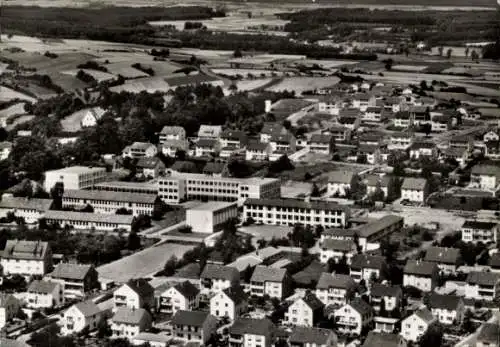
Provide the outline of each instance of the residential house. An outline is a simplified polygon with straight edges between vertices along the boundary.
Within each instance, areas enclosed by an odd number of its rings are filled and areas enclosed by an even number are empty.
[[[438,114],[432,116],[431,125],[431,131],[434,132],[443,132],[447,131],[451,129],[451,120],[449,115]]]
[[[140,333],[149,330],[152,326],[152,318],[149,312],[142,308],[138,308],[120,307],[112,317],[111,324],[112,338],[124,338],[132,341]]]
[[[412,133],[408,132],[393,132],[390,136],[390,142],[388,146],[389,151],[390,150],[402,150],[406,151],[407,149],[411,147],[412,144],[414,139],[414,135]]]
[[[448,325],[460,325],[463,319],[465,311],[465,308],[463,300],[461,297],[454,295],[444,295],[433,293],[429,297],[427,307],[431,310],[432,314],[436,317],[441,324]]]
[[[176,157],[177,153],[182,152],[187,153],[189,149],[189,144],[187,140],[166,140],[161,146],[161,150],[164,155],[168,157],[172,157],[172,158]]]
[[[385,333],[392,333],[396,331],[400,320],[399,318],[388,317],[384,316],[376,315],[374,318],[374,325],[375,325],[373,330],[374,332]]]
[[[367,107],[367,108],[362,117],[362,121],[367,122],[374,122],[378,123],[382,121],[383,119],[383,108],[379,106],[370,106],[372,107]]]
[[[361,336],[364,331],[370,328],[373,322],[373,311],[372,307],[360,298],[354,298],[351,302],[344,305],[334,311],[334,316],[336,328],[339,332],[352,335]]]
[[[248,303],[247,299],[247,295],[240,286],[233,287],[227,288],[215,294],[210,300],[210,312],[213,316],[223,318],[221,317],[226,317],[233,321],[242,315],[246,311]]]
[[[348,195],[351,189],[353,183],[356,178],[356,172],[350,171],[334,171],[327,174],[328,175],[327,194],[330,196],[335,196],[344,197]]]
[[[62,287],[65,299],[85,298],[93,289],[99,288],[98,273],[93,265],[66,263],[59,263],[53,271],[45,277],[50,281],[59,283]]]
[[[417,160],[421,157],[436,157],[437,155],[437,148],[435,143],[431,142],[425,142],[417,141],[419,142],[414,142],[409,148],[409,154],[410,158]]]
[[[245,160],[250,161],[264,161],[268,160],[270,155],[272,151],[271,145],[267,142],[260,142],[250,141],[246,147]]]
[[[401,128],[408,128],[412,126],[413,124],[413,120],[410,113],[407,111],[398,111],[400,112],[396,112],[392,120],[392,123],[394,127]]]
[[[406,341],[402,337],[397,334],[391,333],[370,331],[364,342],[361,347],[406,347],[407,345]]]
[[[363,279],[367,284],[373,279],[383,279],[385,275],[384,273],[387,266],[386,262],[384,257],[380,256],[375,256],[364,254],[358,254],[353,257],[350,266],[350,275],[354,281],[359,283]]]
[[[196,142],[195,147],[195,156],[198,157],[202,157],[216,155],[220,152],[220,143],[218,139],[210,138],[201,138]]]
[[[461,227],[461,231],[462,241],[469,243],[478,243],[480,242],[485,244],[496,243],[499,230],[499,224],[494,222],[488,221],[466,220]]]
[[[0,142],[0,161],[6,160],[9,157],[12,150],[13,143],[8,141],[4,141]]]
[[[336,347],[338,342],[337,336],[331,329],[327,329],[297,326],[292,328],[291,334],[289,337],[289,343],[290,347]]]
[[[279,135],[284,135],[288,133],[288,130],[280,123],[264,123],[262,130],[261,128],[260,137],[260,142],[267,143],[271,142],[270,141],[272,136]]]
[[[341,274],[332,274],[323,272],[320,277],[316,286],[316,290],[315,292],[318,299],[326,306],[334,305],[335,306],[344,305],[352,300],[355,294],[357,285],[350,276]]]
[[[334,146],[334,140],[335,142],[333,135],[321,134],[313,134],[310,139],[309,142],[309,148],[310,152],[327,155],[330,154]]]
[[[427,249],[424,261],[435,263],[438,267],[441,273],[450,274],[454,274],[461,262],[460,250],[455,248],[435,247],[434,246]]]
[[[87,300],[89,301],[80,302],[71,306],[63,313],[60,321],[61,323],[61,333],[64,335],[76,334],[87,328],[91,331],[97,329],[97,327],[99,320],[106,317],[107,312],[100,309],[92,300]]]
[[[383,99],[384,105],[384,109],[393,113],[397,113],[401,111],[405,105],[405,103],[401,97],[386,97]]]
[[[0,262],[2,267],[4,276],[14,275],[29,276],[43,276],[52,268],[52,253],[49,242],[17,240],[8,240],[2,254]]]
[[[151,179],[156,178],[164,174],[165,170],[165,165],[162,160],[156,157],[143,157],[138,160],[136,167],[136,171],[137,175],[142,175],[147,178]]]
[[[168,141],[182,141],[186,139],[186,132],[184,128],[180,126],[164,126],[159,134],[159,144],[162,145]]]
[[[232,267],[208,263],[205,267],[202,272],[200,276],[200,284],[202,291],[214,292],[218,292],[229,288],[238,286],[240,282],[240,278],[238,270]]]
[[[290,293],[291,289],[291,279],[288,274],[286,269],[269,267],[258,265],[255,269],[250,280],[250,293],[254,296],[262,296],[267,295],[272,298],[282,299]]]
[[[199,131],[198,131],[197,135],[198,139],[219,139],[220,136],[222,132],[222,126],[218,125],[200,125]]]
[[[410,105],[408,111],[410,114],[413,120],[415,125],[421,125],[427,123],[431,121],[430,107],[425,106],[421,105]]]
[[[287,153],[292,153],[296,151],[296,138],[290,133],[285,133],[287,134],[272,135],[269,142],[271,146],[272,152]]]
[[[367,133],[362,133],[359,137],[359,144],[362,145],[367,145],[380,146],[382,143],[384,139],[384,134],[377,132],[365,132]]]
[[[223,149],[227,148],[232,150],[236,150],[242,148],[246,145],[247,140],[247,136],[244,132],[235,130],[226,130],[221,133],[220,138],[221,148]]]
[[[500,134],[498,130],[492,130],[494,129],[487,131],[483,136],[483,142],[487,143],[488,142],[500,141]]]
[[[360,157],[366,157],[366,163],[373,165],[379,164],[380,163],[382,159],[381,154],[381,146],[377,145],[362,144],[358,146],[357,153],[357,155],[358,161]]]
[[[178,310],[192,311],[198,308],[199,302],[199,289],[195,285],[188,281],[185,281],[172,286],[159,295],[157,308],[159,312],[169,314],[175,314]]]
[[[500,289],[500,274],[493,272],[485,272],[473,271],[468,274],[466,279],[465,292],[465,299],[471,299],[488,301],[492,301],[498,298]]]
[[[273,338],[275,330],[274,324],[267,318],[260,319],[242,318],[238,318],[230,328],[229,326],[229,347],[271,347],[273,344]]]
[[[352,107],[358,109],[362,112],[366,112],[368,108],[369,107],[373,107],[376,105],[376,101],[375,96],[367,93],[358,93],[352,96]]]
[[[18,299],[11,294],[4,293],[0,293],[0,329],[4,327],[9,321],[16,317],[20,309],[20,303]]]
[[[432,292],[437,284],[439,273],[439,269],[436,264],[436,263],[424,261],[419,261],[409,260],[406,264],[404,268],[403,275],[403,286],[407,287],[409,286],[414,287],[424,292]]]
[[[419,308],[416,312],[401,321],[401,334],[403,338],[407,341],[418,342],[422,335],[424,335],[430,326],[438,322],[437,320],[427,308]]]
[[[425,203],[425,199],[427,198],[428,192],[428,185],[426,179],[420,178],[406,177],[403,182],[401,189],[401,200],[407,200],[412,202]]]
[[[343,126],[339,125],[337,126],[333,126],[328,129],[326,133],[331,134],[335,142],[344,142],[350,140],[351,136],[351,129],[348,129],[350,128]]]
[[[471,185],[477,186],[481,189],[487,190],[496,191],[500,189],[500,167],[492,165],[484,165],[480,164],[473,167],[471,171]]]
[[[356,237],[357,233],[355,229],[330,228],[325,230],[321,233],[320,242],[321,245],[325,240],[329,239],[336,240],[341,240],[348,241],[346,240],[354,241]]]
[[[459,148],[451,147],[453,148],[448,148],[443,151],[440,157],[440,159],[449,160],[455,160],[458,164],[461,167],[465,167],[467,161],[469,157],[469,152],[467,149],[458,147]]]
[[[485,148],[484,153],[485,157],[493,160],[497,160],[500,159],[500,141],[490,141],[485,143]]]
[[[81,119],[81,124],[82,128],[88,127],[92,127],[96,126],[98,122],[106,112],[105,110],[100,107],[92,107],[94,108],[86,109],[84,113],[82,118]]]
[[[500,253],[498,252],[494,253],[490,256],[490,258],[488,264],[490,267],[491,271],[496,273],[500,273]]]
[[[52,207],[53,201],[52,199],[29,198],[8,196],[3,196],[0,202],[0,217],[5,217],[11,213],[16,217],[24,219],[24,222],[29,224],[38,223],[39,219],[43,217],[46,211],[47,211]]]
[[[358,244],[363,252],[370,250],[379,248],[379,241],[393,233],[398,232],[404,227],[404,218],[398,215],[386,215],[384,217],[365,223],[357,228],[356,230],[358,237]]]
[[[389,191],[389,187],[391,183],[391,177],[387,175],[382,176],[382,177],[375,175],[371,175],[367,177],[366,177],[364,181],[366,188],[366,192],[367,196],[370,196],[375,193],[380,189],[383,193],[385,198],[389,197],[388,196]]]
[[[188,311],[180,310],[176,312],[171,321],[173,338],[187,342],[197,342],[204,345],[212,336],[216,332],[217,324],[217,320],[214,316],[207,312],[199,311]]]
[[[479,328],[479,332],[476,339],[476,343],[475,347],[500,347],[500,324],[497,322],[494,323],[485,323]]]
[[[314,293],[306,292],[304,296],[296,300],[289,306],[284,319],[288,324],[311,327],[315,326],[323,316],[323,310],[324,306],[323,302],[318,299]]]
[[[325,264],[327,264],[331,258],[336,264],[340,262],[344,259],[348,265],[349,263],[350,265],[352,257],[357,253],[357,244],[352,240],[345,240],[325,239],[322,243],[320,251],[320,261]]]
[[[452,148],[460,148],[469,151],[472,149],[473,139],[474,138],[470,135],[465,135],[461,136],[456,136],[452,137],[449,141],[449,147]]]
[[[395,311],[399,311],[401,307],[403,297],[403,293],[401,287],[397,285],[382,284],[378,283],[374,283],[370,289],[370,302],[376,314],[380,314],[381,311],[390,312]]]
[[[151,308],[155,307],[154,290],[147,280],[143,279],[131,279],[120,287],[113,293],[114,307],[114,311],[124,307],[132,309],[147,308]]]
[[[147,142],[134,142],[132,145],[125,147],[122,153],[122,157],[136,158],[148,157],[146,158],[155,157],[158,151],[156,146],[151,143]]]
[[[62,285],[56,282],[44,281],[38,280],[34,280],[28,287],[24,299],[26,303],[27,307],[35,309],[44,308],[52,308],[60,306],[64,301],[63,289]]]
[[[171,337],[161,333],[155,333],[141,332],[133,338],[132,343],[133,345],[138,346],[136,345],[142,346],[144,345],[152,347],[168,347],[171,341]]]

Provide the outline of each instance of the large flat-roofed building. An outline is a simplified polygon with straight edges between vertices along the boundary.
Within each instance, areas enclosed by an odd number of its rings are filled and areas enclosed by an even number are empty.
[[[68,226],[78,230],[89,230],[93,228],[96,230],[105,231],[112,231],[118,229],[122,229],[126,231],[131,231],[131,228],[134,217],[130,215],[102,214],[82,212],[62,211],[49,210],[45,215],[46,222],[49,224],[58,224],[62,227]]]
[[[186,199],[186,179],[170,177],[167,179],[160,178],[157,183],[159,197],[167,204],[178,204]]]
[[[400,216],[394,215],[387,215],[377,220],[364,225],[358,228],[356,232],[359,238],[359,245],[363,251],[370,250],[370,243],[375,243],[394,232],[398,231],[402,229],[404,225],[404,218]]]
[[[224,202],[214,202],[216,201],[202,204],[198,206],[191,208],[186,211],[186,224],[191,227],[193,232],[208,233],[212,233],[221,229],[226,222],[232,218],[236,218],[238,215],[238,207],[236,203]]]
[[[113,192],[96,190],[65,190],[62,199],[62,204],[63,208],[72,208],[81,209],[88,205],[92,206],[95,213],[114,214],[119,210],[128,210],[133,216],[144,215],[152,216],[155,207],[159,207],[160,200],[157,195],[150,194],[136,193]]]
[[[157,183],[145,182],[136,182],[114,181],[105,182],[94,185],[92,189],[96,190],[114,192],[132,193],[149,194],[158,195],[159,192]]]
[[[8,240],[1,256],[1,265],[3,269],[3,274],[5,275],[42,276],[47,273],[52,265],[52,252],[49,243],[37,241],[11,240]]]
[[[316,200],[307,201],[296,199],[247,199],[244,204],[244,219],[252,218],[255,222],[260,223],[274,225],[288,225],[301,224],[315,226],[320,225],[326,228],[339,227],[345,227],[349,216],[349,208],[336,203]]]
[[[73,166],[56,170],[46,171],[45,176],[44,188],[48,193],[55,185],[55,184],[60,182],[64,184],[64,189],[83,189],[91,187],[96,184],[106,181],[107,177],[106,169],[102,167]]]

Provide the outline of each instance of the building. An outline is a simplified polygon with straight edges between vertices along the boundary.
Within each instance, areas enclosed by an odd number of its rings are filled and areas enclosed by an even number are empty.
[[[258,223],[274,225],[294,225],[298,223],[313,226],[321,225],[325,228],[338,227],[346,227],[349,216],[349,209],[334,202],[330,202],[315,200],[306,201],[295,199],[268,199],[262,198],[260,199],[247,199],[244,204],[243,216],[245,220],[251,218]]]
[[[269,142],[271,146],[272,152],[287,153],[292,153],[296,151],[296,139],[290,132],[285,134],[279,134],[272,135]]]
[[[406,177],[403,182],[401,189],[401,200],[407,200],[412,202],[425,203],[425,200],[428,194],[428,187],[427,180],[422,178],[416,178]]]
[[[14,275],[29,276],[43,276],[52,268],[52,253],[49,242],[16,240],[8,240],[2,254],[0,262],[2,267],[4,276]]]
[[[10,321],[17,316],[20,309],[20,303],[18,299],[11,294],[4,293],[0,293],[0,329],[4,327]]]
[[[30,198],[7,196],[3,196],[0,202],[0,217],[6,217],[9,213],[13,213],[16,217],[24,219],[25,223],[31,224],[33,223],[37,223],[39,219],[43,217],[46,211],[50,209],[54,200],[48,199]]]
[[[387,267],[384,257],[378,256],[374,256],[363,254],[356,254],[352,259],[350,266],[350,275],[353,280],[358,283],[363,279],[366,283],[370,283],[371,279],[383,279],[385,275],[384,272]]]
[[[421,308],[408,317],[402,320],[401,325],[401,334],[403,338],[407,341],[418,342],[422,335],[424,335],[428,328],[433,324],[437,323],[437,320],[427,308]]]
[[[387,312],[398,311],[401,307],[403,297],[403,293],[401,287],[396,285],[392,285],[375,283],[370,287],[370,302],[374,310],[378,314],[380,314],[381,310]]]
[[[462,226],[461,231],[462,241],[469,243],[477,243],[481,242],[485,244],[496,243],[499,230],[499,224],[494,222],[481,221],[473,220],[466,220]]]
[[[92,127],[96,126],[98,122],[106,112],[105,110],[100,107],[92,107],[94,108],[87,109],[81,119],[81,124],[82,128],[88,127]]]
[[[413,143],[414,137],[412,133],[406,132],[393,132],[390,136],[390,142],[388,146],[389,151],[390,150],[404,150],[404,151],[411,147],[412,143]]]
[[[471,185],[477,185],[480,189],[496,191],[500,189],[500,167],[492,165],[477,165],[472,168],[471,173]]]
[[[272,151],[271,145],[267,142],[262,142],[250,141],[246,147],[245,160],[250,161],[264,161],[268,160],[270,155]]]
[[[328,173],[327,195],[332,196],[344,197],[349,195],[352,186],[354,181],[357,177],[356,173],[352,171],[336,171]]]
[[[284,319],[288,324],[300,326],[312,327],[316,325],[323,316],[323,312],[324,304],[317,298],[315,294],[307,292],[304,296],[296,300],[289,306]]]
[[[162,313],[173,314],[180,310],[188,311],[192,311],[198,308],[199,302],[199,289],[189,281],[185,281],[170,287],[159,295],[157,306],[157,310]]]
[[[362,121],[365,122],[372,122],[379,123],[382,121],[383,117],[383,111],[382,107],[376,106],[371,106],[373,107],[368,107],[362,116]]]
[[[397,334],[381,332],[376,332],[370,331],[362,346],[360,347],[378,347],[382,346],[387,347],[406,347],[407,345],[401,336]]]
[[[372,307],[360,298],[354,298],[351,302],[344,305],[334,311],[334,318],[336,322],[336,329],[340,332],[351,335],[361,336],[363,331],[371,326],[373,322],[373,311]]]
[[[157,184],[146,182],[137,182],[115,181],[111,181],[107,182],[101,183],[95,185],[92,189],[95,190],[113,192],[136,193],[152,195],[158,195],[159,192]]]
[[[436,317],[441,324],[448,325],[460,325],[463,319],[465,311],[465,308],[463,300],[461,297],[454,295],[444,295],[433,293],[428,297],[428,307],[431,311],[434,317]]]
[[[353,229],[332,228],[324,230],[321,234],[320,241],[321,245],[325,240],[329,239],[336,240],[342,240],[346,241],[348,240],[353,241],[356,239],[357,235],[357,230]]]
[[[137,158],[141,158],[146,157],[148,158],[156,156],[158,151],[156,146],[151,143],[147,142],[134,142],[133,144],[124,148],[122,152],[122,157]]]
[[[106,214],[82,212],[64,211],[58,211],[48,210],[45,215],[45,219],[48,224],[53,224],[58,225],[63,228],[67,226],[76,230],[88,230],[111,231],[118,230],[131,231],[132,225],[134,218],[132,215],[124,215]]]
[[[483,272],[473,271],[468,274],[466,279],[465,292],[465,299],[471,299],[488,301],[492,301],[497,298],[498,298],[500,289],[500,274],[493,272]]]
[[[45,277],[49,281],[59,283],[62,287],[64,299],[84,298],[94,289],[99,288],[98,274],[93,265],[89,265],[68,263],[59,263],[53,271]]]
[[[93,207],[94,213],[105,214],[116,214],[117,210],[130,212],[133,216],[144,215],[152,216],[156,208],[160,208],[161,203],[157,195],[137,193],[114,192],[98,190],[65,190],[62,199],[62,204],[63,208],[74,209],[82,209],[89,205]]]
[[[343,142],[348,141],[351,137],[351,130],[347,127],[339,125],[337,126],[333,126],[328,129],[327,133],[331,134],[333,137],[335,142]]]
[[[219,138],[221,133],[222,133],[222,126],[218,125],[200,125],[199,132],[198,130],[197,136],[199,139],[206,138],[217,139]]]
[[[220,143],[218,139],[210,138],[201,138],[196,142],[195,147],[195,156],[198,157],[204,157],[217,156],[221,149]]]
[[[352,300],[356,292],[357,284],[350,276],[341,274],[332,274],[323,272],[320,277],[317,284],[315,293],[319,300],[326,306],[335,305],[335,306],[344,305]]]
[[[494,323],[485,323],[478,329],[479,331],[476,341],[475,347],[500,347],[500,326],[497,321]]]
[[[61,323],[61,335],[68,335],[78,333],[87,328],[91,331],[97,329],[97,327],[99,320],[106,317],[107,313],[99,308],[99,307],[90,300],[86,301],[80,302],[71,306],[63,313],[60,321]]]
[[[151,309],[155,307],[154,290],[152,286],[145,279],[132,279],[120,287],[113,293],[114,307],[114,311],[125,307],[131,309],[149,308]]]
[[[4,141],[0,142],[0,161],[6,160],[9,157],[12,150],[12,146],[13,146],[12,142],[7,141]]]
[[[366,193],[368,197],[374,194],[379,190],[383,193],[384,199],[388,198],[389,188],[392,178],[387,175],[381,177],[377,175],[371,175],[365,178],[364,182],[366,186]]]
[[[222,132],[220,136],[221,149],[228,148],[226,149],[236,150],[245,147],[247,140],[247,136],[244,132],[235,130],[229,130],[229,129]]]
[[[258,265],[255,269],[250,280],[250,293],[254,296],[259,296],[261,297],[267,295],[272,298],[282,299],[290,293],[291,289],[291,279],[288,274],[286,269],[269,267]]]
[[[176,312],[171,321],[172,329],[172,336],[177,340],[181,340],[187,342],[197,342],[204,345],[216,331],[217,325],[217,319],[208,312],[196,311],[185,311],[181,310]]]
[[[238,318],[229,329],[229,347],[255,347],[259,346],[264,347],[271,347],[273,343],[273,338],[275,327],[271,321],[266,318],[262,319]]]
[[[337,336],[331,329],[327,329],[295,326],[292,330],[289,340],[290,347],[336,347],[338,342]]]
[[[55,282],[35,280],[28,287],[25,296],[24,300],[28,308],[38,309],[43,308],[52,308],[60,306],[64,301],[64,297],[63,288],[60,284]]]
[[[400,112],[396,112],[392,120],[392,123],[394,127],[401,128],[408,128],[413,125],[413,120],[409,112],[407,111],[398,111]]]
[[[230,220],[238,217],[238,207],[236,203],[228,202],[220,202],[214,201],[206,203],[187,209],[186,214],[186,224],[191,227],[193,232],[200,233],[211,233],[219,231],[224,227],[225,223]]]
[[[357,245],[354,241],[350,240],[345,240],[325,239],[321,246],[320,253],[320,261],[325,264],[327,264],[331,258],[336,264],[344,260],[350,265],[352,257],[357,253]]]
[[[438,267],[441,273],[450,274],[454,274],[461,262],[460,250],[455,248],[435,247],[434,246],[427,249],[424,261],[435,263]]]
[[[187,153],[189,149],[189,144],[188,140],[167,140],[161,144],[161,151],[165,156],[174,158],[179,154],[177,153],[182,152]]]
[[[358,146],[357,153],[357,158],[364,157],[366,157],[366,163],[374,165],[380,163],[382,159],[381,152],[381,146],[377,145],[369,144],[361,144]]]
[[[184,128],[179,126],[164,126],[159,134],[159,142],[162,146],[165,142],[170,141],[182,141],[186,139],[186,132]]]
[[[335,138],[334,140],[333,135],[321,134],[313,134],[310,139],[309,142],[309,148],[310,152],[327,155],[330,154],[334,146]]]
[[[260,142],[265,143],[269,143],[273,135],[284,135],[288,133],[288,130],[280,123],[273,123],[267,122],[269,123],[264,123],[262,130],[261,128],[260,137]]]
[[[143,157],[138,160],[136,167],[136,171],[137,175],[141,175],[149,179],[156,178],[164,174],[165,170],[165,165],[162,160],[157,157]]]
[[[94,185],[106,181],[107,177],[106,169],[103,167],[95,167],[74,166],[56,170],[46,171],[45,174],[44,189],[49,193],[56,183],[61,183],[65,190],[68,189],[83,189],[90,188]]]
[[[378,248],[378,243],[380,240],[393,233],[399,232],[404,226],[404,218],[400,216],[396,215],[387,215],[383,217],[372,222],[367,223],[355,230],[358,236],[358,244],[362,251],[366,251],[371,249]]]
[[[132,343],[134,345],[144,345],[154,347],[168,347],[171,337],[164,334],[159,333],[155,333],[141,332],[133,338]]]
[[[432,292],[437,284],[439,273],[439,269],[436,264],[432,262],[422,261],[417,261],[409,260],[406,264],[404,268],[403,275],[403,286],[406,287],[410,286],[418,289],[424,292]]]
[[[409,148],[409,154],[410,158],[417,160],[421,157],[437,157],[437,148],[434,142],[414,142]]]
[[[111,323],[112,338],[125,338],[131,340],[136,337],[140,333],[150,329],[152,325],[152,318],[148,311],[142,308],[137,308],[121,307],[116,312],[112,318]]]
[[[242,287],[236,286],[238,287],[233,287],[227,288],[215,294],[210,300],[210,314],[216,317],[221,317],[219,318],[227,317],[231,321],[233,321],[239,317],[245,312],[246,312],[248,303],[247,298],[247,294],[244,292]]]
[[[239,286],[240,280],[240,275],[237,269],[232,267],[214,264],[207,263],[205,266],[200,276],[200,284],[202,291],[217,292],[233,287]]]

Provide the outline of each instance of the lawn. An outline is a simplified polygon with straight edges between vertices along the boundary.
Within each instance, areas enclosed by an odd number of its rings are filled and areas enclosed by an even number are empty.
[[[295,91],[298,95],[305,91],[328,87],[336,85],[340,80],[339,78],[335,77],[292,77],[288,78],[285,78],[279,83],[268,88],[267,90],[276,92],[285,91]]]
[[[9,100],[16,99],[16,98],[22,100],[28,101],[32,103],[36,103],[36,99],[23,93],[18,92],[14,90],[4,86],[0,86],[0,102],[11,101]]]
[[[82,119],[87,111],[89,110],[87,109],[82,109],[82,110],[75,112],[72,114],[66,117],[60,121],[62,128],[64,132],[77,132],[81,130],[82,129],[81,124]]]
[[[279,239],[286,238],[288,234],[292,231],[292,227],[286,226],[259,225],[253,225],[251,226],[241,227],[240,230],[241,232],[252,235],[256,240],[262,239],[266,240],[270,240],[273,238]]]

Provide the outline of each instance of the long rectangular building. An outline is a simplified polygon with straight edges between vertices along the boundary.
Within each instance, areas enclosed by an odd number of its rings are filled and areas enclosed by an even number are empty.
[[[103,182],[107,180],[108,176],[104,167],[95,167],[73,166],[56,170],[46,171],[45,174],[44,188],[49,193],[56,183],[61,183],[64,185],[64,189],[83,189],[91,187],[95,184]]]
[[[388,215],[376,220],[368,223],[358,228],[356,232],[359,237],[359,244],[363,251],[366,251],[369,247],[368,243],[373,243],[377,242],[386,236],[402,229],[404,225],[404,218],[400,216],[394,215]]]
[[[131,215],[101,214],[84,212],[62,211],[48,210],[45,215],[46,222],[49,224],[58,224],[62,227],[69,227],[80,230],[89,230],[93,229],[101,231],[111,231],[119,229],[122,229],[126,231],[131,231],[132,223],[135,218]]]
[[[148,194],[158,195],[158,187],[157,183],[143,182],[136,182],[114,181],[105,182],[94,185],[92,189],[97,190],[113,192],[133,193]]]
[[[290,225],[301,224],[313,226],[321,225],[325,228],[340,227],[346,227],[350,212],[349,208],[333,202],[315,200],[307,201],[295,199],[256,199],[248,198],[244,204],[244,219],[252,218],[255,222],[272,225]]]

